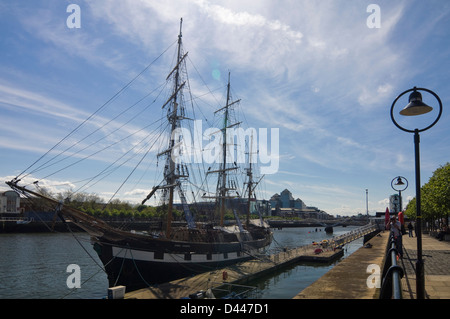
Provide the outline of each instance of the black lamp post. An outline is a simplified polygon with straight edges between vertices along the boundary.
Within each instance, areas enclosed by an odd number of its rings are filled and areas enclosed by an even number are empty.
[[[420,179],[420,159],[419,148],[420,140],[419,133],[429,129],[437,123],[441,116],[443,108],[442,103],[438,95],[432,91],[427,89],[414,87],[413,89],[406,90],[395,99],[390,110],[391,119],[398,128],[409,133],[414,133],[415,157],[416,194],[416,215],[417,245],[416,279],[416,291],[418,299],[424,299],[425,295],[425,287],[424,268],[422,254],[421,208]],[[395,104],[401,97],[407,93],[412,92],[409,97],[409,103],[400,113],[400,115],[407,116],[413,116],[425,114],[433,110],[433,108],[429,106],[422,101],[422,94],[418,91],[424,91],[433,95],[437,100],[439,104],[439,114],[432,124],[422,129],[417,128],[413,130],[407,129],[399,125],[395,120],[393,112]]]
[[[401,192],[407,189],[408,185],[408,182],[406,178],[401,176],[397,176],[399,177],[395,177],[391,182],[391,187],[396,191],[398,191],[399,195],[399,207],[398,212],[402,211],[402,201]],[[393,182],[396,181],[395,183]],[[393,187],[396,186],[398,187]],[[406,185],[405,183],[406,181]]]

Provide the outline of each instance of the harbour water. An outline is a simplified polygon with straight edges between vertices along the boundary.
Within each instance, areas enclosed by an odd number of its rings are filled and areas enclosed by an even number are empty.
[[[251,286],[257,286],[259,293],[259,298],[272,299],[291,299],[322,276],[338,263],[339,259],[329,264],[303,262],[296,264],[265,277],[260,278],[248,284]],[[270,247],[278,249],[283,247],[292,248],[309,244],[341,235],[358,227],[348,226],[350,227],[334,227],[334,234],[326,234],[323,227],[318,227],[284,228],[281,230],[274,229],[274,241]],[[344,246],[344,255],[340,260],[345,258],[358,249],[363,246],[363,238],[360,238]]]
[[[55,299],[66,298],[97,299],[106,297],[108,285],[106,274],[100,268],[101,263],[90,242],[89,236],[84,233],[32,233],[29,234],[16,233],[12,234],[0,234],[0,299]],[[333,267],[335,263],[326,265],[302,263],[258,280],[250,284],[258,288],[260,298],[288,299],[293,297],[320,277]],[[322,227],[303,227],[301,228],[286,228],[274,230],[274,241],[269,249],[274,252],[284,247],[289,248],[310,244],[315,241],[320,241],[350,231],[356,227],[334,227],[334,234],[327,234]],[[68,288],[67,281],[71,284],[74,271],[67,266],[74,264],[79,265],[81,288]],[[344,258],[362,246],[362,238],[346,245]]]
[[[0,234],[0,298],[43,299],[77,298],[96,299],[104,297],[107,293],[108,283],[106,275],[96,263],[102,264],[89,241],[89,236],[85,233],[75,233],[76,238],[70,233],[14,233],[10,234]],[[80,270],[81,288],[68,289],[67,284],[67,279],[74,271],[67,272],[67,267],[72,264],[78,265]],[[82,248],[80,243],[86,248],[87,252]],[[94,259],[89,256],[88,252]]]

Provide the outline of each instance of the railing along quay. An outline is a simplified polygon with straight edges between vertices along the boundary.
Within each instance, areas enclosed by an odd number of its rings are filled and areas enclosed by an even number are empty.
[[[379,230],[377,225],[373,224],[370,224],[363,226],[353,230],[349,232],[339,236],[334,237],[329,241],[332,241],[336,247],[344,245],[357,239],[364,236],[377,231]]]
[[[402,291],[401,280],[404,274],[403,268],[397,264],[397,258],[398,252],[393,232],[390,232],[389,244],[387,247],[386,260],[383,271],[382,278],[380,295],[380,299],[402,299]]]
[[[325,240],[319,243],[306,245],[290,249],[286,249],[282,252],[268,256],[272,262],[277,263],[284,262],[289,259],[300,255],[305,254],[316,248],[321,248],[325,251],[331,251],[341,247],[359,238],[377,231],[379,230],[377,225],[373,224],[370,224],[360,227],[342,235],[336,236],[330,239]]]

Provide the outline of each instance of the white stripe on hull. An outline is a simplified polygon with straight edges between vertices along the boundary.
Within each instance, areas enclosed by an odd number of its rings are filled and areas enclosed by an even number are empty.
[[[246,253],[242,253],[238,256],[237,252],[210,254],[211,255],[203,254],[190,254],[190,258],[186,258],[186,254],[165,253],[155,258],[155,252],[146,251],[140,250],[128,249],[117,247],[112,247],[112,252],[113,256],[126,259],[145,261],[168,263],[168,262],[181,263],[195,263],[216,262],[229,261],[248,258],[250,254],[253,255],[259,252],[256,250]]]

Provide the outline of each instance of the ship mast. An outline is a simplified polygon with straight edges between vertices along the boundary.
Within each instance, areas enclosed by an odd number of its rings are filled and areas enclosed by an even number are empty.
[[[187,119],[184,115],[184,110],[182,104],[182,90],[187,81],[181,81],[181,72],[184,61],[188,53],[183,54],[182,49],[182,24],[183,20],[181,17],[180,22],[180,29],[178,37],[177,60],[175,66],[165,80],[173,79],[173,90],[171,95],[162,107],[164,109],[168,104],[167,115],[168,121],[171,128],[168,148],[158,154],[157,157],[165,156],[164,179],[160,185],[154,187],[147,197],[142,201],[142,205],[154,195],[157,190],[163,190],[163,201],[167,202],[167,195],[169,195],[167,209],[166,234],[167,239],[171,237],[171,227],[173,216],[173,205],[175,188],[177,188],[188,225],[189,230],[196,228],[195,222],[186,200],[184,192],[181,186],[182,178],[189,178],[189,173],[185,164],[181,163],[175,163],[172,157],[173,151],[179,141],[175,141],[176,134],[173,133],[181,127],[180,120]]]
[[[247,188],[248,186],[248,200],[247,207],[246,226],[248,230],[250,220],[251,200],[253,183],[252,162],[252,157],[251,159],[252,153],[253,140],[253,136],[252,134],[250,138],[249,153],[249,168],[247,169],[247,173],[248,179],[249,177]]]
[[[225,202],[226,198],[225,197],[227,192],[226,183],[226,174],[227,142],[227,137],[226,132],[229,113],[230,88],[230,71],[228,77],[227,91],[226,106],[225,105],[224,123],[222,133],[223,134],[222,145],[223,162],[222,163],[222,170],[219,174],[219,180],[221,180],[220,191],[220,226],[224,226]]]
[[[176,165],[171,156],[172,150],[175,144],[174,135],[173,133],[179,126],[178,106],[177,99],[179,93],[184,83],[180,86],[180,65],[182,61],[181,53],[182,39],[182,17],[180,20],[180,29],[178,37],[177,63],[175,68],[172,72],[174,75],[174,92],[171,98],[172,111],[168,108],[168,118],[171,125],[171,137],[169,143],[169,148],[164,152],[167,157],[164,175],[166,182],[165,186],[169,191],[169,197],[167,215],[166,237],[170,239],[171,233],[171,228],[173,208],[174,189],[178,182],[178,177],[175,172]]]
[[[263,174],[257,181],[254,181],[253,177],[252,164],[253,145],[253,133],[250,137],[249,153],[249,159],[248,157],[249,164],[249,168],[246,169],[247,174],[248,178],[247,187],[248,195],[247,210],[246,223],[247,229],[248,229],[250,222],[251,206],[252,196],[255,197],[254,199],[256,200],[256,197],[254,195],[254,191],[264,176]],[[263,224],[262,217],[260,215],[261,221],[261,227]]]
[[[236,190],[235,185],[227,185],[227,171],[238,169],[236,166],[227,168],[227,129],[240,124],[240,122],[229,125],[229,108],[234,104],[239,102],[240,100],[230,102],[231,97],[230,90],[230,72],[228,76],[227,92],[226,105],[223,107],[215,111],[215,113],[222,111],[224,111],[224,118],[222,132],[222,162],[219,169],[212,171],[208,171],[207,174],[214,173],[218,173],[219,175],[217,185],[217,192],[215,197],[203,196],[203,198],[215,198],[219,200],[220,227],[224,225],[225,206],[226,199],[235,197],[231,196],[227,196],[229,190]]]

